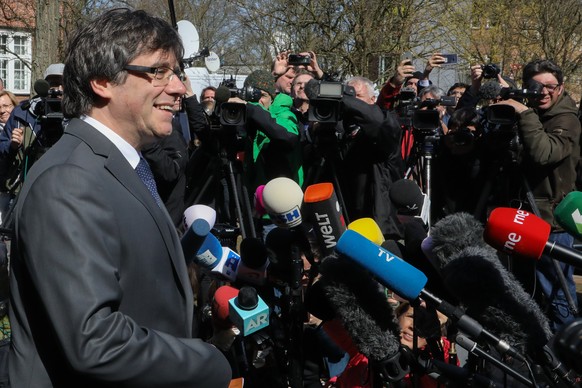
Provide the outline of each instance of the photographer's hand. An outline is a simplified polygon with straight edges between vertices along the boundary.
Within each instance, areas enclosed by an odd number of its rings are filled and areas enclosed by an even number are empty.
[[[227,102],[232,103],[236,103],[247,104],[247,101],[244,100],[238,97],[230,97]]]
[[[291,67],[288,63],[288,56],[291,52],[289,49],[278,54],[274,60],[272,74],[276,77],[280,76],[286,73],[289,68]]]
[[[527,106],[513,99],[509,99],[507,100],[503,100],[493,105],[508,105],[513,106],[517,114],[519,114],[529,109]]]
[[[497,76],[497,80],[502,87],[505,88],[510,88],[510,86],[505,80],[502,76],[500,72]]]
[[[471,92],[475,95],[477,95],[479,91],[482,82],[483,76],[483,70],[481,65],[478,64],[476,65],[471,66],[471,81],[472,79]]]
[[[409,60],[402,60],[397,68],[396,74],[390,80],[393,86],[398,86],[404,83],[405,79],[413,75],[415,68]]]
[[[303,52],[299,54],[304,55],[309,55],[311,59],[311,60],[310,64],[305,68],[314,75],[316,79],[320,80],[323,78],[324,74],[323,70],[319,67],[317,60],[316,54],[312,51],[307,51],[309,52]]]
[[[24,133],[22,128],[17,128],[13,129],[11,136],[11,140],[10,147],[13,149],[18,149],[21,145],[23,141],[23,135]]]
[[[441,67],[442,64],[445,63],[445,58],[440,54],[442,53],[435,53],[433,54],[432,54],[430,58],[429,58],[424,71],[424,78],[427,79],[429,78],[429,75],[432,70],[437,67]]]

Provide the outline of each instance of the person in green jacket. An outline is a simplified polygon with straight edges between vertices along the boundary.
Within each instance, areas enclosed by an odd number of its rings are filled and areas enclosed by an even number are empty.
[[[304,177],[299,130],[300,124],[292,111],[293,101],[289,95],[282,93],[277,94],[273,75],[267,70],[255,70],[245,79],[244,87],[252,87],[260,90],[261,96],[258,102],[248,102],[236,97],[231,98],[228,102],[237,102],[246,104],[246,119],[245,128],[247,137],[245,147],[244,175],[250,195],[254,194],[257,187],[265,184],[276,177],[286,177],[295,181],[303,189]]]

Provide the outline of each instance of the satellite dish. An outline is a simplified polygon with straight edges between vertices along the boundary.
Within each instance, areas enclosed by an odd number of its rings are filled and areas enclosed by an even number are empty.
[[[197,30],[194,25],[190,22],[186,20],[181,20],[177,22],[178,32],[182,40],[184,47],[184,58],[189,58],[196,55],[199,49],[199,36]]]
[[[220,68],[220,61],[219,57],[216,53],[211,51],[207,57],[205,57],[205,64],[208,71],[213,73],[214,72],[218,71]]]

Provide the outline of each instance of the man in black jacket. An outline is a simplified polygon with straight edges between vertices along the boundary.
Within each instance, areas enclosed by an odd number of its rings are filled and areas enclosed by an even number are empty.
[[[344,96],[343,101],[344,108],[343,123],[345,140],[342,144],[343,161],[341,167],[337,169],[350,220],[366,217],[371,217],[378,223],[385,237],[399,239],[402,235],[401,227],[396,218],[396,213],[388,195],[391,184],[403,176],[403,163],[400,154],[400,142],[401,130],[397,116],[391,112],[385,112],[376,104],[372,82],[365,77],[354,77],[347,81],[347,85],[354,87],[355,96]]]

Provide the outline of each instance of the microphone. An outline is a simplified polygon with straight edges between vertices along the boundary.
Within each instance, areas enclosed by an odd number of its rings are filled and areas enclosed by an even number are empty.
[[[36,94],[41,97],[47,97],[49,93],[50,87],[49,83],[45,80],[43,79],[40,79],[36,80],[33,86],[33,88]]]
[[[582,238],[582,192],[576,191],[572,191],[559,203],[554,212],[554,216],[558,224],[568,233],[578,238]]]
[[[227,329],[233,326],[233,322],[229,319],[229,301],[239,295],[239,290],[231,286],[224,285],[217,288],[214,294],[212,302],[212,320],[214,325],[222,329]]]
[[[294,181],[285,177],[280,177],[271,180],[266,184],[263,193],[263,197],[265,208],[271,219],[278,227],[289,229],[293,238],[288,241],[288,248],[293,244],[300,248],[309,262],[314,263],[311,245],[307,236],[310,232],[302,221],[302,214],[300,209],[303,199],[303,193],[299,185]],[[272,230],[267,237],[274,232]]]
[[[209,225],[211,230],[214,226],[216,221],[216,210],[206,205],[196,204],[189,207],[184,211],[183,216],[183,225],[185,229],[188,229],[194,220],[198,219],[202,219],[206,220]]]
[[[413,216],[422,220],[425,225],[428,224],[428,219],[430,212],[430,200],[427,195],[423,193],[417,183],[409,179],[400,179],[392,184],[389,191],[389,196],[391,201],[397,209],[398,214],[408,216]]]
[[[302,221],[300,209],[303,198],[303,193],[299,185],[291,179],[284,177],[280,177],[271,180],[266,184],[263,193],[263,199],[265,208],[275,225],[282,227],[291,228],[300,225]]]
[[[278,227],[276,227],[268,233],[265,240],[265,244],[269,253],[270,263],[268,270],[268,278],[276,282],[279,280],[285,283],[290,283],[295,288],[299,288],[303,274],[303,264],[298,251],[305,252],[310,251],[310,245],[304,235],[296,230]]]
[[[303,197],[303,204],[302,209],[305,214],[306,219],[314,226],[314,231],[318,241],[322,256],[327,256],[333,253],[338,240],[346,228],[340,205],[333,187],[332,183],[320,183],[308,186]]]
[[[340,239],[336,248],[339,253],[346,256],[372,273],[377,280],[389,289],[394,290],[398,295],[411,302],[415,302],[419,296],[444,314],[456,321],[459,328],[474,338],[481,337],[488,341],[502,353],[507,353],[513,357],[524,361],[524,358],[505,341],[499,338],[485,329],[477,321],[466,315],[462,310],[439,298],[424,289],[427,279],[425,275],[414,267],[368,240],[356,232],[347,230]]]
[[[304,91],[306,95],[309,100],[315,99],[317,98],[319,94],[319,90],[320,82],[314,79],[310,79],[307,83],[304,88]]]
[[[249,283],[253,285],[261,286],[266,283],[267,275],[267,269],[269,265],[268,254],[267,249],[260,239],[248,237],[241,241],[239,252],[240,252],[240,262],[237,273],[237,280],[245,283]]]
[[[233,282],[236,280],[237,273],[240,262],[240,256],[230,248],[222,247],[219,240],[211,233],[208,233],[201,246],[194,257],[194,262],[209,271],[210,275]]]
[[[194,257],[202,246],[207,236],[210,232],[211,228],[207,221],[203,219],[196,219],[191,223],[186,232],[181,238],[181,244],[184,254],[186,262],[188,263],[193,260]]]
[[[348,229],[340,238],[336,247],[337,252],[348,257],[367,270],[374,274],[383,285],[397,293],[400,296],[408,300],[414,301],[419,295],[428,280],[425,275],[412,266],[383,248],[375,244],[357,232]],[[400,281],[392,281],[397,278]]]
[[[383,244],[385,240],[384,236],[380,228],[376,222],[371,218],[361,218],[351,222],[348,226],[348,229],[355,231],[374,243],[374,244],[379,245]]]
[[[481,99],[484,99],[489,100],[496,99],[499,95],[500,97],[502,86],[498,82],[494,81],[490,81],[481,85],[479,89],[479,95]]]
[[[240,329],[243,336],[247,336],[261,330],[269,325],[269,309],[267,305],[259,296],[253,287],[245,286],[239,290],[238,296],[229,300],[229,315],[232,322]]]
[[[582,253],[554,242],[548,241],[551,229],[551,225],[538,217],[524,210],[509,208],[496,208],[491,212],[485,228],[484,237],[485,241],[495,248],[507,254],[514,255],[519,257],[539,259],[544,253],[560,261],[578,268],[582,268]]]
[[[229,100],[231,96],[231,92],[229,88],[224,86],[220,86],[216,89],[215,94],[215,99],[216,103],[223,103]]]
[[[259,217],[261,217],[268,212],[266,210],[265,207],[263,197],[263,192],[265,185],[259,185],[256,190],[254,196],[254,204],[256,215]]]
[[[409,372],[408,367],[400,362],[400,343],[399,339],[400,327],[394,316],[393,310],[381,288],[376,282],[371,280],[365,271],[349,262],[344,257],[330,256],[322,261],[320,268],[321,276],[312,288],[316,290],[320,297],[317,306],[313,300],[309,307],[314,307],[317,312],[329,319],[338,318],[360,352],[367,357],[376,368],[380,367],[384,377],[391,381],[399,381]]]
[[[467,247],[472,247],[476,246],[485,247],[486,245],[483,239],[483,225],[475,218],[467,213],[459,212],[447,216],[438,221],[431,229],[430,237],[425,238],[422,244],[422,250],[439,271],[450,261],[451,257],[457,254]]]
[[[469,314],[498,336],[516,346],[520,351],[538,355],[551,336],[549,321],[538,305],[515,278],[500,261],[495,250],[483,242],[483,226],[473,215],[466,213],[457,213],[445,217],[435,224],[431,230],[433,246],[434,263],[439,270],[444,283],[455,298],[465,306]]]

